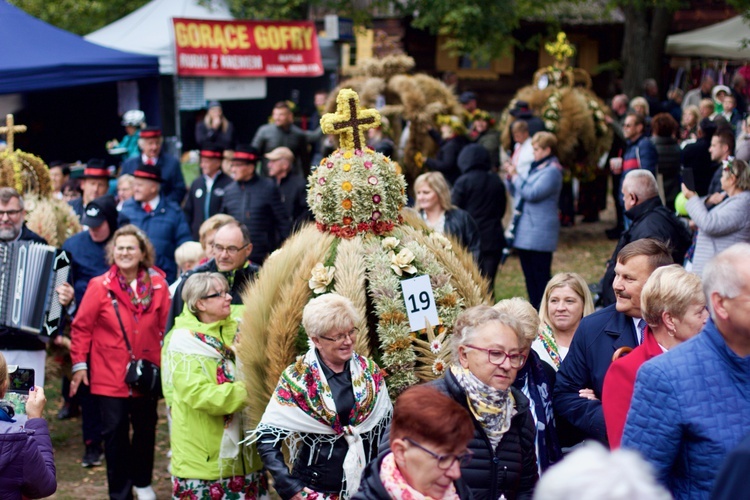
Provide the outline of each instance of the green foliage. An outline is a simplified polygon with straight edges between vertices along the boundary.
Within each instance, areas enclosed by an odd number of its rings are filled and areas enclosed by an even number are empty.
[[[22,9],[33,16],[62,29],[81,35],[85,35],[111,23],[145,4],[150,0],[8,0],[8,2]]]

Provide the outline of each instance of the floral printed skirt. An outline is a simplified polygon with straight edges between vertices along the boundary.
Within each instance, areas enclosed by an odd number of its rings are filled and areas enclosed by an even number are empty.
[[[238,500],[242,499],[251,500],[270,499],[267,476],[260,471],[243,476],[237,476],[216,480],[186,479],[172,477],[173,484],[172,499],[203,500]]]

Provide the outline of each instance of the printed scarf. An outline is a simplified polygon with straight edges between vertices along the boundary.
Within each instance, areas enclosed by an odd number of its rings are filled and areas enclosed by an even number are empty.
[[[132,304],[138,313],[143,313],[148,309],[151,303],[153,293],[153,289],[149,273],[147,269],[141,266],[139,267],[136,278],[136,290],[135,293],[120,270],[115,265],[116,269],[116,277],[121,289],[127,293]]]
[[[522,369],[518,372],[516,380],[513,385],[524,393],[533,403],[533,414],[536,427],[537,461],[542,472],[562,458],[562,454],[556,432],[549,382],[542,366],[539,356],[535,351],[531,350],[527,361]]]
[[[344,484],[341,491],[347,499],[357,491],[364,466],[372,457],[366,457],[362,434],[372,443],[379,443],[381,435],[390,421],[392,407],[382,372],[374,362],[355,353],[349,364],[355,403],[350,413],[348,422],[340,422],[333,397],[314,347],[283,372],[273,395],[257,428],[249,433],[248,442],[255,442],[261,438],[273,444],[284,441],[290,449],[291,460],[293,464],[301,444],[314,448],[323,444],[332,444],[340,438],[346,439],[349,448],[344,460]]]
[[[559,353],[558,347],[551,326],[545,323],[539,330],[538,337],[554,364],[556,369],[559,369],[562,359]]]
[[[509,389],[504,391],[495,389],[479,380],[469,369],[453,364],[450,369],[452,374],[456,377],[459,384],[465,391],[471,412],[483,428],[494,450],[502,439],[503,434],[509,430],[515,402]]]
[[[440,499],[424,495],[409,485],[398,468],[393,453],[390,453],[383,458],[381,465],[379,476],[384,487],[388,493],[391,499],[398,500],[460,500],[453,482],[449,487]]]

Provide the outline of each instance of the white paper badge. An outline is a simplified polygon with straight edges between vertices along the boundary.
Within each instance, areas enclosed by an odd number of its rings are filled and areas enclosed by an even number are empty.
[[[433,326],[439,324],[438,314],[430,281],[428,274],[401,281],[401,285],[410,325],[410,331],[417,331],[426,328],[426,321]]]
[[[202,188],[198,188],[195,193],[195,197],[197,198],[201,198],[203,196],[203,192]]]

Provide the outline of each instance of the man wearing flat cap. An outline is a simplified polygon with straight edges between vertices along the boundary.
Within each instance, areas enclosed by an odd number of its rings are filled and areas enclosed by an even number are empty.
[[[280,192],[282,200],[293,224],[301,223],[312,219],[312,215],[308,208],[306,197],[306,180],[300,175],[293,172],[294,155],[290,149],[285,147],[279,147],[266,154],[268,172],[270,177],[275,180]]]
[[[144,231],[152,243],[156,253],[156,266],[165,272],[168,282],[172,282],[176,280],[177,266],[174,258],[175,248],[188,241],[192,241],[190,229],[180,206],[176,203],[160,194],[160,189],[164,182],[161,176],[161,172],[157,166],[141,164],[133,173],[133,198],[125,202],[120,213],[120,224],[131,223]]]
[[[200,152],[200,163],[201,175],[193,181],[184,204],[183,210],[191,230],[192,236],[195,241],[199,240],[199,230],[201,225],[205,220],[219,212],[225,188],[232,182],[232,178],[224,173],[221,168],[223,159],[224,149],[220,146],[213,144],[204,144]]]
[[[88,205],[93,200],[106,194],[109,188],[110,173],[106,165],[104,160],[93,158],[86,163],[81,180],[82,197],[72,200],[68,202],[83,224],[82,220],[84,213],[84,207]]]
[[[160,176],[164,181],[162,188],[161,195],[179,205],[182,203],[187,191],[179,160],[175,157],[167,154],[162,150],[163,140],[161,129],[157,127],[147,127],[141,131],[138,143],[141,150],[140,157],[131,158],[123,162],[120,173],[133,175],[140,164],[158,167],[160,171]]]
[[[221,212],[232,216],[248,228],[253,247],[250,259],[260,265],[270,253],[289,235],[291,228],[291,218],[287,212],[275,181],[267,177],[259,177],[256,173],[256,167],[261,157],[257,149],[247,145],[237,145],[231,164],[231,170],[234,181],[226,187],[222,203]]]
[[[534,115],[528,102],[521,100],[515,102],[514,108],[508,113],[517,120],[522,120],[527,122],[529,135],[532,137],[538,132],[546,130],[542,119]]]

